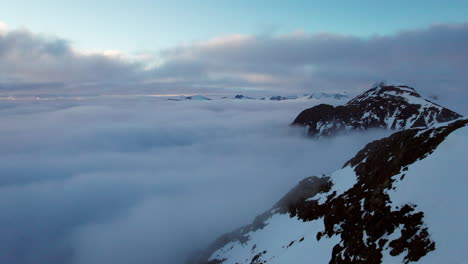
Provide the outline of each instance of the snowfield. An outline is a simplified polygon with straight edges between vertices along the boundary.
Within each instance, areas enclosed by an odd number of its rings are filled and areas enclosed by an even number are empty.
[[[321,219],[309,222],[304,222],[296,218],[291,218],[286,214],[274,214],[267,222],[267,227],[248,234],[250,239],[245,243],[235,242],[229,243],[214,253],[209,260],[220,259],[218,260],[227,259],[223,264],[249,263],[257,255],[261,256],[267,263],[285,263],[308,264],[312,260],[316,263],[328,263],[330,257],[330,253],[334,245],[339,242],[339,238],[335,237],[331,238],[324,238],[319,241],[316,240],[315,233],[324,227]]]

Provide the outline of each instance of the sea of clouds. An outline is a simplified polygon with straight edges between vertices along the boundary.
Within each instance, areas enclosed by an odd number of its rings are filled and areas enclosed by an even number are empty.
[[[303,129],[288,126],[298,113],[318,102],[307,100],[295,100],[278,102],[253,100],[169,101],[159,98],[97,98],[86,100],[0,101],[0,263],[30,264],[37,263],[84,264],[183,263],[187,256],[204,247],[219,235],[249,222],[258,214],[267,209],[300,180],[305,177],[330,173],[339,168],[369,141],[385,136],[390,132],[376,131],[316,140],[305,137]]]

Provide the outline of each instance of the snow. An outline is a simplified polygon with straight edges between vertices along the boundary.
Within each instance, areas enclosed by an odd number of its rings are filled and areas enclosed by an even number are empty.
[[[391,129],[393,124],[395,121],[397,113],[397,111],[395,111],[392,116],[390,116],[386,117],[385,123],[387,124],[387,129]]]
[[[267,263],[284,264],[296,263],[294,264],[309,263],[313,260],[317,263],[328,263],[330,258],[333,246],[341,240],[336,237],[329,238],[325,236],[318,242],[316,238],[316,233],[323,228],[323,220],[319,219],[309,222],[303,222],[296,218],[291,218],[285,214],[276,214],[267,220],[267,225],[262,229],[257,230],[248,234],[250,240],[243,244],[239,242],[232,242],[227,244],[222,248],[213,253],[210,260],[217,259],[228,259],[222,264],[250,263],[253,257],[259,253],[266,251],[261,257],[262,261],[266,259]],[[289,246],[292,241],[295,242]],[[300,242],[303,237],[305,239]]]
[[[409,203],[417,204],[417,210],[424,211],[424,221],[427,225],[432,238],[436,244],[436,250],[421,259],[419,263],[468,263],[468,230],[466,226],[468,217],[468,210],[466,204],[466,192],[468,185],[466,177],[468,170],[468,126],[457,130],[450,134],[446,140],[441,143],[431,155],[409,166],[408,171],[402,172],[406,175],[403,180],[396,183],[396,190],[388,191],[394,207]],[[394,179],[399,179],[401,175],[396,175]],[[391,263],[389,260],[384,263]]]
[[[335,191],[337,192],[337,196],[341,195],[343,193],[354,186],[354,185],[357,181],[357,177],[355,173],[353,168],[349,165],[344,168],[335,172],[331,175],[331,178],[334,184],[330,192],[331,193]]]
[[[401,254],[397,256],[391,256],[390,253],[391,249],[387,244],[386,248],[383,250],[382,255],[383,253],[382,263],[389,264],[400,264],[405,262],[403,260],[405,255]],[[387,241],[391,241],[400,238],[402,234],[401,229],[397,229],[397,230],[391,234],[383,237],[389,240]]]
[[[319,204],[323,204],[326,200],[327,196],[336,191],[336,197],[342,194],[349,189],[352,188],[357,181],[357,177],[355,171],[354,173],[354,168],[349,165],[331,174],[330,177],[333,183],[333,185],[330,191],[316,195],[306,200],[316,200]]]

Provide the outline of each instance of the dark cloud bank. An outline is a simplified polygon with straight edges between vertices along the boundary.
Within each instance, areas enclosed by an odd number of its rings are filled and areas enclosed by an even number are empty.
[[[286,93],[294,91],[346,91],[353,93],[369,88],[373,82],[381,80],[396,80],[413,86],[426,95],[437,95],[442,103],[464,113],[468,111],[462,100],[468,96],[466,85],[468,78],[468,23],[435,25],[424,29],[406,31],[398,34],[377,36],[365,38],[328,33],[314,34],[299,31],[277,36],[230,35],[163,51],[156,56],[160,62],[157,67],[148,67],[147,61],[142,56],[132,59],[112,52],[92,53],[85,54],[73,50],[69,42],[61,39],[46,37],[23,30],[0,33],[0,81],[4,83],[59,83],[66,87],[74,87],[80,92],[120,90],[128,92],[130,87],[136,91],[177,92],[235,89],[271,89]]]
[[[339,137],[323,141],[313,141],[302,136],[303,131],[288,127],[289,122],[309,103],[297,101],[274,102],[222,100],[197,102],[193,101],[175,102],[158,99],[127,100],[113,99],[73,103],[62,101],[42,101],[34,103],[12,103],[0,111],[0,145],[0,263],[32,264],[37,263],[83,264],[104,263],[182,263],[187,254],[203,247],[221,233],[249,222],[256,215],[269,207],[284,193],[304,177],[333,171],[371,139],[383,136],[386,132],[378,132]]]

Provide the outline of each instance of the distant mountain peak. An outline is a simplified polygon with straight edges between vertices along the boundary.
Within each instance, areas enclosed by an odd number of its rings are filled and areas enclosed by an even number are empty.
[[[340,131],[355,130],[359,130],[373,128],[382,128],[398,130],[417,127],[428,127],[436,123],[445,122],[453,120],[461,117],[461,115],[423,98],[414,88],[403,85],[389,85],[384,83],[380,83],[369,90],[357,96],[344,105],[334,107],[334,106],[322,104],[305,110],[299,114],[292,124],[294,125],[305,126],[309,135],[318,136],[326,136]]]
[[[239,94],[235,96],[234,95],[234,99],[254,99],[254,98],[240,94]]]
[[[392,85],[388,85],[384,83],[380,83],[375,86],[374,87],[349,101],[347,104],[357,104],[363,101],[371,98],[380,97],[386,98],[387,97],[393,97],[398,96],[404,98],[402,99],[407,99],[412,97],[417,98],[422,98],[420,94],[416,92],[414,88],[404,85],[397,85],[399,86]]]
[[[340,100],[348,99],[349,98],[347,94],[345,93],[328,93],[320,92],[318,93],[314,93],[308,96],[308,99],[319,99],[328,98],[332,98]]]
[[[201,95],[191,95],[193,96],[188,96],[184,98],[187,100],[211,100],[211,99],[205,96]]]

